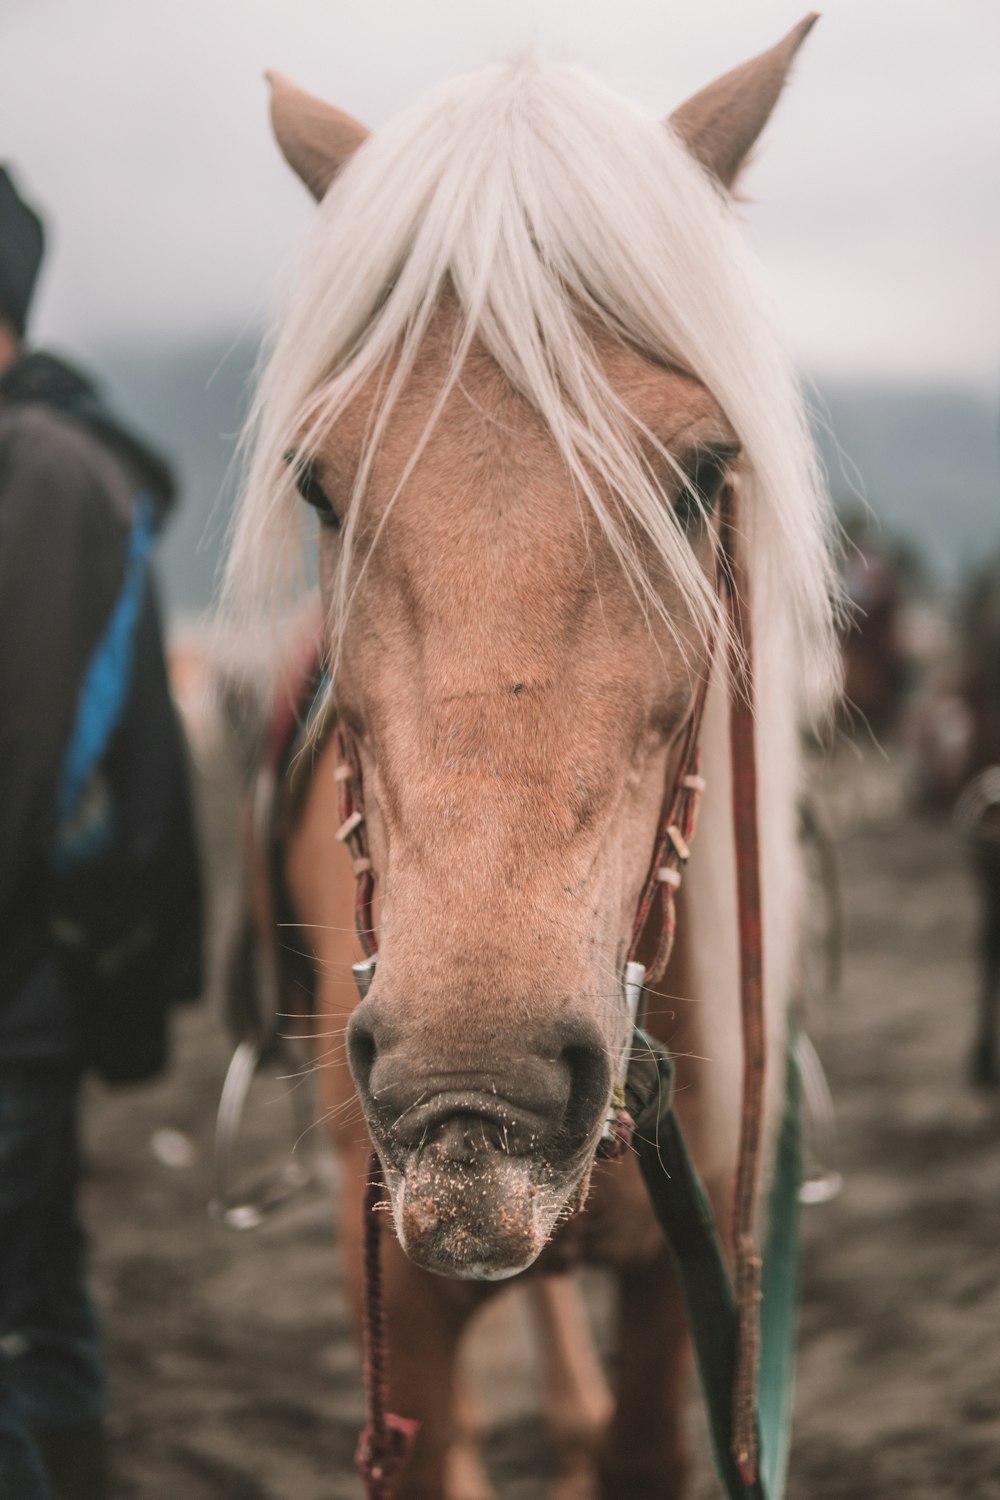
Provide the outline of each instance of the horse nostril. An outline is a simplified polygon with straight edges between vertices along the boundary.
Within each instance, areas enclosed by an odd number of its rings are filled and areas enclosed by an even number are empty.
[[[581,1014],[567,1015],[529,1038],[513,1035],[470,1037],[401,1034],[385,1016],[385,997],[375,1007],[370,996],[356,1008],[347,1025],[348,1061],[368,1122],[382,1149],[405,1153],[428,1141],[455,1117],[447,1135],[447,1150],[456,1160],[474,1145],[516,1155],[544,1148],[562,1156],[582,1150],[606,1114],[611,1074],[605,1039],[593,1021]]]
[[[361,1006],[353,1014],[348,1024],[347,1033],[347,1043],[349,1064],[357,1089],[362,1096],[370,1095],[370,1080],[377,1054],[377,1045],[373,1031],[362,1013],[365,1007]]]
[[[595,1032],[594,1040],[578,1040],[563,1047],[561,1062],[568,1072],[570,1081],[569,1097],[563,1121],[563,1133],[572,1139],[587,1136],[593,1129],[595,1118],[603,1115],[609,1090],[610,1074],[607,1048]]]

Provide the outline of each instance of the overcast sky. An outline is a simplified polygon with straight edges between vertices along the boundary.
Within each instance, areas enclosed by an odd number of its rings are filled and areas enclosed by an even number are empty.
[[[180,340],[260,325],[310,211],[308,199],[281,162],[269,136],[262,70],[273,65],[376,127],[433,81],[531,45],[584,62],[622,91],[664,113],[707,80],[776,40],[807,8],[801,0],[208,0],[0,0],[0,153],[52,220],[52,252],[39,298],[35,336],[80,351],[142,336]],[[828,0],[744,186],[755,202],[745,212],[794,350],[815,374],[958,379],[990,384],[1000,376],[1000,3],[996,0]]]

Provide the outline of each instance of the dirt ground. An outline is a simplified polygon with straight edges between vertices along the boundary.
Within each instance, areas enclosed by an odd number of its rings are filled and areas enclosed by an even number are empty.
[[[842,993],[809,1018],[836,1100],[845,1188],[837,1201],[805,1212],[804,1291],[789,1500],[996,1500],[1000,1491],[1000,1098],[969,1092],[962,1078],[972,1014],[974,903],[960,853],[948,826],[903,815],[891,776],[867,778],[860,798],[849,766],[828,788],[828,811],[839,828],[847,945]],[[172,1076],[147,1089],[114,1094],[93,1086],[88,1101],[88,1216],[94,1238],[94,1278],[107,1323],[113,1391],[112,1425],[119,1500],[348,1500],[361,1494],[350,1463],[361,1412],[356,1359],[346,1321],[328,1190],[305,1192],[256,1230],[236,1233],[210,1221],[213,1117],[228,1051],[212,1004],[183,1016]],[[546,1458],[523,1322],[516,1308],[494,1320],[481,1358],[497,1419],[486,1453],[499,1494],[512,1500],[542,1500]],[[253,1171],[285,1161],[297,1134],[287,1082],[261,1080],[251,1098],[245,1147]],[[217,785],[208,811],[216,847],[233,808]],[[709,1500],[720,1493],[703,1456],[693,1500]]]

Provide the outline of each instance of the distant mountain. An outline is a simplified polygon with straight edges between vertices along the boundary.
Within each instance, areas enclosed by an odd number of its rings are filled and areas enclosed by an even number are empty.
[[[964,572],[1000,548],[1000,400],[981,391],[952,387],[874,385],[862,383],[827,384],[818,391],[816,428],[832,494],[842,515],[857,508],[859,490],[880,521],[887,538],[905,541],[918,552],[930,577],[945,585],[953,585]]]
[[[813,401],[817,434],[834,498],[845,515],[863,496],[883,525],[887,538],[901,540],[917,551],[932,579],[951,586],[968,567],[1000,548],[1000,461],[997,401],[974,389],[829,381],[817,388]],[[159,554],[165,595],[173,612],[196,612],[210,604],[233,498],[235,443],[247,408],[257,350],[255,340],[245,337],[182,348],[118,347],[108,349],[95,363],[118,407],[174,460],[183,483],[183,505]]]
[[[257,340],[246,337],[174,349],[122,346],[109,349],[94,364],[114,405],[172,461],[181,482],[181,504],[157,553],[164,595],[171,612],[187,614],[202,611],[213,599],[237,482],[236,445],[249,404],[258,347]]]

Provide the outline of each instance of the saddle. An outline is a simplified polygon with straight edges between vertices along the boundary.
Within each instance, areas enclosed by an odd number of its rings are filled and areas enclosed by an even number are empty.
[[[244,809],[243,844],[245,867],[243,907],[227,969],[225,990],[227,1026],[236,1042],[251,1041],[267,1056],[278,1042],[280,1012],[301,996],[301,1016],[311,1015],[314,999],[314,974],[312,965],[295,944],[282,944],[275,934],[296,920],[284,875],[284,850],[302,815],[314,759],[334,727],[335,715],[326,707],[326,684],[319,605],[304,618],[271,703],[257,761],[252,772]]]

